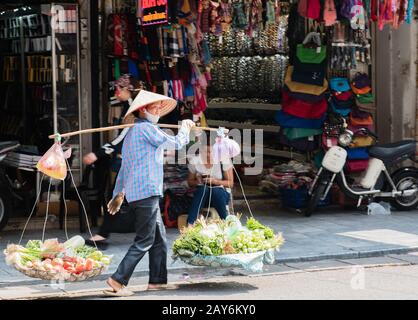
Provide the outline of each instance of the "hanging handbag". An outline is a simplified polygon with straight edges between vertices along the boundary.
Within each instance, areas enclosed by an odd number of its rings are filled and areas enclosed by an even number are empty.
[[[312,136],[321,135],[323,131],[322,129],[318,129],[300,128],[284,128],[283,131],[286,137],[290,140],[312,137]]]
[[[303,128],[318,129],[322,128],[324,122],[326,117],[326,115],[325,115],[320,119],[304,119],[293,116],[286,113],[282,110],[279,110],[276,114],[275,119],[276,121],[281,127],[286,128]]]
[[[358,135],[354,137],[352,143],[350,144],[350,148],[368,147],[373,145],[375,142],[375,140],[371,137],[367,135],[364,136]]]
[[[306,63],[319,64],[323,62],[326,58],[326,46],[320,45],[316,47],[307,47],[303,44],[298,44],[297,47],[296,51],[296,55],[302,63]]]
[[[290,91],[295,92],[308,94],[315,95],[321,95],[326,91],[328,90],[328,82],[325,78],[322,86],[320,86],[310,85],[302,83],[292,81],[293,66],[289,66],[286,73],[285,82],[286,86],[288,87]]]
[[[363,104],[373,104],[374,102],[374,95],[371,93],[365,93],[367,94],[362,94],[357,96],[358,103],[359,102]]]
[[[361,89],[367,87],[371,87],[371,81],[368,75],[369,74],[357,72],[353,79],[352,84],[355,87],[359,89]]]
[[[361,119],[363,118],[355,118],[353,115],[353,113],[350,113],[349,120],[349,124],[353,126],[369,126],[373,125],[373,119],[371,115],[370,114],[367,118]]]
[[[326,58],[326,46],[322,46],[320,34],[316,32],[310,32],[305,38],[302,44],[297,44],[296,55],[302,63],[306,63],[319,64],[323,62]]]
[[[342,92],[349,91],[350,89],[350,85],[348,79],[346,78],[336,77],[338,78],[334,78],[330,79],[330,89],[336,92]]]
[[[288,96],[286,92],[283,92],[282,99],[282,110],[288,114],[301,118],[308,119],[318,119],[322,118],[327,109],[328,105],[326,100],[324,98],[321,102],[312,104],[313,103],[308,103],[301,100],[294,99]]]
[[[292,76],[292,81],[299,82],[307,84],[321,86],[324,81],[326,70],[326,59],[321,63],[317,64],[313,63],[302,63],[298,57],[295,57]]]
[[[369,159],[369,155],[367,149],[367,148],[362,147],[360,148],[348,148],[347,151],[347,159],[350,160],[362,160]]]

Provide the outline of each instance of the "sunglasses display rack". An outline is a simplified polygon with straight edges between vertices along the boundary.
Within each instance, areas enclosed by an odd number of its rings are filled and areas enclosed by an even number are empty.
[[[46,118],[51,125],[49,133],[56,130],[60,132],[80,130],[79,63],[79,31],[78,4],[54,3],[51,7],[51,14],[44,14],[45,7],[36,7],[28,13],[18,7],[6,12],[0,19],[0,96],[4,102],[0,107],[0,112],[8,116],[0,116],[0,140],[4,137],[12,137],[26,144],[39,144],[46,145],[52,141],[37,141],[45,135],[37,132]],[[76,182],[81,181],[81,151],[73,155],[72,168]],[[74,146],[75,150],[81,150],[81,142],[78,136],[71,139],[70,143]],[[64,128],[60,119],[66,119]]]

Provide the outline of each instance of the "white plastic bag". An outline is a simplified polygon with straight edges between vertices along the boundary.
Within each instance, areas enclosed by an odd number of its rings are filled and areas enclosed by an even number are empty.
[[[390,203],[383,202],[377,203],[373,202],[368,205],[368,215],[390,215],[391,213]]]

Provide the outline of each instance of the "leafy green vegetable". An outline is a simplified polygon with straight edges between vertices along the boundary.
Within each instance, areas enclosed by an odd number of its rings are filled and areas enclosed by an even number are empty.
[[[28,242],[26,246],[27,249],[34,250],[38,250],[40,251],[41,249],[42,241],[38,240],[32,240],[28,241]]]
[[[185,229],[180,237],[173,244],[173,253],[180,256],[182,251],[192,252],[196,254],[207,255],[220,255],[238,253],[250,253],[267,250],[279,247],[284,241],[281,235],[275,235],[273,230],[263,225],[253,218],[248,219],[246,227],[241,226],[239,218],[229,216],[226,221],[219,220],[214,223],[208,224],[203,219],[199,219],[194,226]]]
[[[270,228],[263,225],[258,221],[252,217],[247,220],[247,228],[250,230],[255,230],[260,229],[264,231],[264,236],[267,238],[265,239],[270,239],[274,238],[274,231]]]

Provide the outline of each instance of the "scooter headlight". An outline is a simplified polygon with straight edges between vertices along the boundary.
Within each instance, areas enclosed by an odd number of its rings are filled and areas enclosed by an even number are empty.
[[[348,147],[351,143],[353,139],[353,133],[351,131],[347,130],[339,136],[339,144],[344,147]]]

